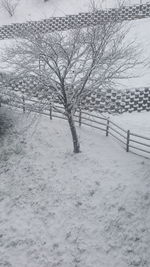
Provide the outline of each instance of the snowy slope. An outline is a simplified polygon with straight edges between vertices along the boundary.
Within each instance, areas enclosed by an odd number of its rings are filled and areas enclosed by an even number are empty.
[[[5,133],[0,130],[0,266],[5,267],[105,267],[150,267],[150,179],[150,168],[149,161],[126,152],[110,138],[106,138],[101,132],[87,128],[78,129],[81,145],[82,153],[78,155],[73,155],[70,134],[67,124],[63,121],[55,120],[50,122],[49,118],[41,116],[37,122],[36,118],[1,109],[0,118],[4,118],[4,114],[7,114],[7,123],[9,127]],[[36,20],[53,16],[61,16],[67,14],[74,14],[88,10],[89,3],[85,0],[50,0],[46,4],[39,0],[20,0],[14,17],[10,18],[4,10],[0,9],[0,25],[29,20]],[[129,128],[135,131],[142,131],[142,135],[150,135],[150,128],[149,113],[136,113],[132,114],[124,114],[112,118],[125,128]],[[131,37],[135,35],[142,44],[146,55],[150,56],[149,47],[150,43],[149,34],[150,19],[132,23],[134,27]],[[150,85],[150,78],[148,74],[143,77],[124,84],[129,87]],[[103,4],[111,6],[112,2],[107,0]]]
[[[16,22],[21,22],[33,20],[39,20],[50,17],[55,16],[64,16],[70,14],[77,14],[80,12],[84,12],[89,10],[91,1],[87,0],[55,0],[57,1],[51,0],[45,2],[41,0],[20,0],[13,17],[10,17],[4,8],[0,7],[0,25],[8,24]],[[143,50],[140,56],[147,59],[148,62],[150,62],[150,34],[149,36],[150,19],[145,19],[141,20],[138,20],[130,23],[131,29],[128,39],[130,41],[135,39],[139,46]],[[139,76],[138,78],[122,81],[122,85],[120,85],[120,88],[133,88],[137,87],[150,86],[150,82],[149,67],[142,66],[137,70],[130,74]],[[98,8],[108,8],[112,7],[117,6],[118,0],[105,0],[101,1],[97,0],[95,2]],[[128,5],[139,4],[141,0],[133,0],[131,1],[129,0],[124,3]],[[0,41],[0,47],[4,46],[6,41]],[[145,3],[148,1],[144,0],[141,3]]]
[[[112,120],[115,122],[116,122],[125,129],[127,130],[129,129],[134,133],[141,134],[139,135],[144,135],[148,137],[150,137],[150,113],[145,111],[139,113],[138,112],[128,113],[124,113],[118,116],[111,116]]]
[[[88,0],[50,0],[46,2],[44,2],[44,0],[10,0],[13,2],[18,1],[18,4],[13,17],[10,17],[6,11],[1,5],[0,12],[0,25],[13,23],[14,22],[21,22],[31,20],[36,20],[48,18],[53,16],[57,17],[60,16],[64,16],[70,14],[77,14],[80,12],[84,12],[89,11],[92,1]],[[95,0],[95,3],[98,8],[108,8],[117,7],[118,5],[118,0]],[[127,5],[139,4],[140,0],[127,0],[123,2]],[[142,0],[142,4],[147,2],[146,0]]]
[[[69,129],[65,122],[57,120],[49,121],[49,118],[43,117],[39,118],[39,124],[33,119],[11,111],[6,113],[9,120],[16,121],[15,129],[10,127],[6,134],[1,136],[0,143],[1,147],[0,154],[0,230],[0,266],[19,267],[94,267],[129,267],[133,266],[146,267],[150,266],[150,208],[150,168],[149,161],[126,152],[109,138],[105,137],[101,132],[87,128],[78,129],[81,143],[82,153],[78,155],[73,155]],[[7,112],[1,110],[1,116]]]

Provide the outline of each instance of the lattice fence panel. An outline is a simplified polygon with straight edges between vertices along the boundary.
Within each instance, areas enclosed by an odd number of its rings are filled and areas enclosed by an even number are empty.
[[[13,38],[20,37],[27,33],[31,32],[35,33],[39,32],[44,34],[44,33],[56,31],[62,31],[74,28],[85,27],[90,25],[94,25],[101,24],[107,21],[117,21],[130,20],[141,19],[150,17],[150,3],[146,3],[146,4],[130,6],[124,6],[119,9],[115,8],[97,11],[92,13],[80,13],[77,15],[70,15],[63,17],[55,17],[39,21],[32,21],[24,23],[16,23],[0,27],[0,40]]]
[[[107,90],[102,89],[92,93],[84,98],[81,104],[84,109],[91,110],[97,110],[100,112],[119,113],[128,112],[139,111],[145,110],[150,111],[150,87],[145,87],[143,88],[137,88],[130,90],[115,90],[111,89]],[[51,88],[47,87],[44,88],[41,82],[36,77],[30,76],[32,77],[25,77],[21,79],[15,80],[17,79],[10,79],[8,82],[8,79],[1,79],[0,85],[3,92],[15,92],[21,95],[23,94],[40,99],[44,98],[49,100],[51,97]]]

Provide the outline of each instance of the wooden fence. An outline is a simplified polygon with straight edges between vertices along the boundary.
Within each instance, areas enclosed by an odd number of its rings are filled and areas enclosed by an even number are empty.
[[[110,136],[114,138],[118,142],[120,143],[122,147],[127,151],[125,152],[131,152],[136,154],[150,159],[150,137],[143,136],[132,132],[130,130],[126,130],[116,123],[111,119],[101,114],[95,112],[88,112],[79,108],[75,113],[74,118],[75,122],[81,127],[83,125],[97,129],[105,133],[106,137]],[[60,105],[51,103],[47,101],[43,102],[38,101],[35,99],[29,99],[22,96],[17,99],[12,97],[12,99],[4,104],[6,104],[10,106],[22,109],[24,113],[27,111],[34,112],[45,115],[49,116],[50,120],[54,118],[58,118],[62,119],[67,120],[63,107]]]

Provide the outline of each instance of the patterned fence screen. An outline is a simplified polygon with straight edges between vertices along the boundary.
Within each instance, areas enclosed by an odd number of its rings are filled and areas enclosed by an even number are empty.
[[[61,31],[79,27],[85,27],[91,25],[95,25],[100,24],[107,21],[115,21],[132,20],[146,18],[150,17],[150,3],[145,4],[130,6],[124,6],[118,9],[114,8],[105,10],[100,10],[95,12],[89,13],[80,13],[77,15],[70,15],[63,17],[55,17],[39,21],[33,21],[25,23],[16,23],[9,25],[5,25],[0,28],[0,40],[5,39],[20,37],[24,34],[29,32],[37,32],[44,33],[56,31]],[[131,112],[136,110],[138,111],[145,110],[150,111],[150,88],[141,88],[139,89],[127,90],[123,91],[111,90],[100,90],[96,93],[91,94],[82,101],[82,105],[87,109],[96,109],[101,112],[105,112],[107,111],[112,113],[117,112],[121,113],[127,111]],[[38,97],[38,98],[43,97],[48,98],[50,94],[50,90],[49,88],[42,90],[42,87],[38,81],[32,77],[28,77],[19,80],[13,79],[7,82],[2,79],[1,84],[0,84],[3,89],[10,90],[17,92],[27,93],[32,92],[33,96]]]
[[[35,32],[33,33],[39,32],[44,34],[44,33],[56,31],[62,31],[74,28],[85,27],[91,25],[95,25],[103,23],[107,21],[117,21],[130,20],[141,19],[150,17],[150,2],[145,4],[130,6],[124,6],[118,9],[114,8],[103,10],[99,10],[95,12],[80,13],[77,15],[68,15],[64,17],[53,17],[49,19],[45,19],[40,21],[32,21],[24,23],[14,23],[9,25],[5,25],[0,28],[0,40],[14,38],[19,37],[29,32]]]
[[[137,88],[129,90],[118,90],[108,89],[110,90],[99,89],[95,92],[91,93],[83,99],[81,104],[85,109],[90,110],[97,110],[100,112],[121,113],[126,112],[140,111],[145,110],[150,111],[150,87],[145,87],[143,88]],[[3,77],[0,84],[1,92],[14,92],[19,95],[23,94],[34,97],[38,99],[51,99],[51,94],[52,92],[50,87],[44,87],[42,83],[36,78],[31,76],[32,77],[25,77],[21,79],[10,79],[9,81]]]

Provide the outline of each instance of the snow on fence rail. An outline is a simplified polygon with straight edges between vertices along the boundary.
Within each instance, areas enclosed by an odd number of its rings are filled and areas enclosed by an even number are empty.
[[[102,114],[100,115],[91,112],[87,112],[81,108],[77,110],[74,116],[74,120],[79,126],[84,125],[103,131],[107,137],[110,135],[122,145],[126,152],[131,152],[136,154],[150,159],[150,137],[143,136],[132,132],[130,130],[126,130],[109,118],[108,118]],[[4,103],[10,106],[22,109],[25,114],[26,110],[49,116],[51,121],[53,117],[54,118],[58,118],[62,119],[67,120],[63,107],[60,105],[51,103],[47,101],[43,102],[39,102],[38,100],[25,98],[26,97],[22,96],[18,100],[12,99],[8,102]]]
[[[130,148],[132,148],[132,149],[141,151],[147,154],[150,154],[150,138],[143,136],[133,133],[130,132],[129,134],[130,136]],[[145,148],[145,147],[149,149],[148,150],[146,149]]]

